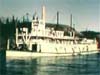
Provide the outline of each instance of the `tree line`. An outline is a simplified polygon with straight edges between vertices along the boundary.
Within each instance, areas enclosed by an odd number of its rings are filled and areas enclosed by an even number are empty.
[[[5,37],[6,39],[11,37],[15,38],[16,34],[15,36],[16,30],[17,25],[18,26],[22,26],[26,24],[26,27],[27,25],[30,29],[30,26],[31,22],[25,20],[25,18],[23,18],[23,21],[18,20],[18,19],[13,16],[12,16],[11,20],[10,18],[0,18],[0,37]],[[100,35],[100,32],[90,31],[83,31],[79,32],[82,33],[82,37],[91,38],[91,39],[95,38],[99,33]],[[63,25],[59,26],[58,25],[59,29],[61,29],[61,26]],[[64,28],[66,28],[65,26]],[[68,26],[67,28],[69,28]],[[48,26],[48,23],[47,24]],[[28,26],[28,24],[29,24],[29,25]],[[62,29],[63,29],[63,28],[62,27]],[[66,30],[65,31],[66,33]]]

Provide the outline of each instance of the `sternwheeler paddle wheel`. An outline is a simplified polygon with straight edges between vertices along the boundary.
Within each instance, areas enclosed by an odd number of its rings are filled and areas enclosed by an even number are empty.
[[[18,29],[16,27],[16,43],[19,50],[25,51],[29,51],[30,43],[30,36],[28,34],[28,29],[26,28],[20,28],[21,32],[22,33],[18,34]],[[20,42],[20,43],[17,42],[21,41]]]

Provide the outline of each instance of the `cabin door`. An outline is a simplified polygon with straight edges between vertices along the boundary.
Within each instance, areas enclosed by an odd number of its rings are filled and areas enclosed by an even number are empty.
[[[32,47],[32,52],[37,52],[37,44],[33,44]]]

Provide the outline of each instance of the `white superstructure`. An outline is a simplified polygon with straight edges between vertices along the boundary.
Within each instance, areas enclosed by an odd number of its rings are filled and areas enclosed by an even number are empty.
[[[42,18],[40,19],[36,16],[38,15],[34,15],[31,26],[31,31],[29,34],[28,30],[29,29],[25,27],[21,28],[17,29],[19,28],[16,28],[16,43],[18,48],[19,48],[20,50],[23,45],[25,49],[25,46],[27,50],[35,52],[39,52],[54,53],[77,53],[86,52],[94,50],[98,50],[97,49],[96,41],[94,40],[81,39],[77,37],[76,38],[73,33],[73,36],[66,36],[64,35],[64,31],[55,30],[54,28],[47,28],[45,27],[45,23],[46,17],[45,19],[46,11],[45,13],[45,8],[43,5]],[[20,29],[20,33],[19,31]]]

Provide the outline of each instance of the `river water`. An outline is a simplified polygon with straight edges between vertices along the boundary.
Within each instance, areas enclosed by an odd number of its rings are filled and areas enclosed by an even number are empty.
[[[61,57],[41,57],[33,58],[35,57],[31,58],[33,57],[23,58],[7,58],[7,63],[6,67],[7,65],[7,70],[6,74],[9,75],[100,75],[100,54],[92,54],[90,55],[85,55],[77,56]]]

